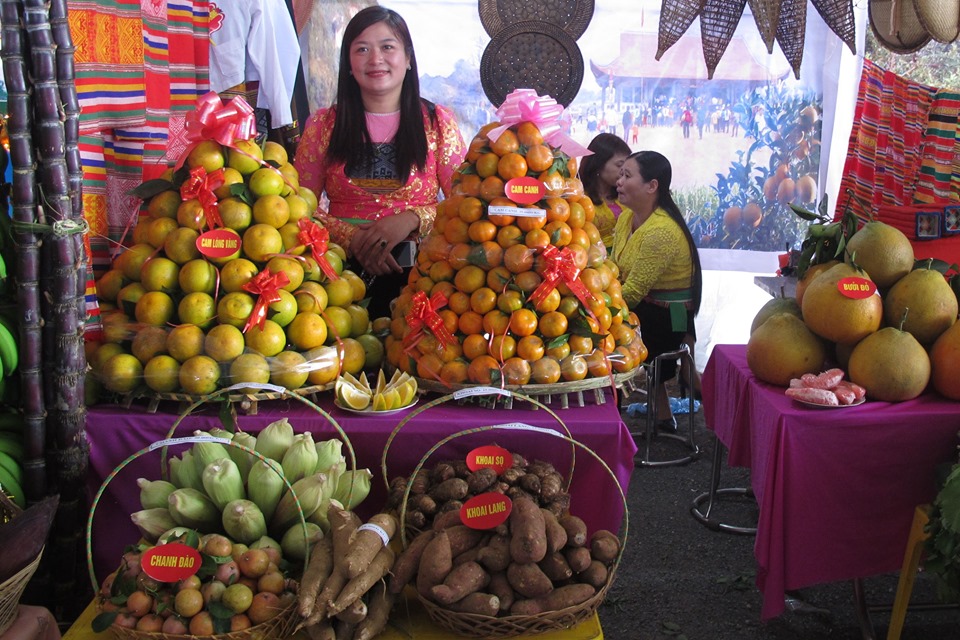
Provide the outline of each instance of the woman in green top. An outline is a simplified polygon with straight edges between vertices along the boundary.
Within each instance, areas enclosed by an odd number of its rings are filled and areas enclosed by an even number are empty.
[[[666,157],[654,151],[640,151],[628,156],[623,164],[617,186],[619,200],[632,211],[632,215],[622,215],[615,226],[612,258],[619,268],[624,302],[639,316],[642,338],[649,352],[648,361],[660,354],[677,350],[688,334],[695,337],[694,318],[700,308],[702,289],[702,274],[698,251],[684,218],[670,193],[672,167]],[[661,362],[661,378],[655,382],[658,428],[676,429],[664,383],[676,375],[676,362]]]
[[[601,240],[608,251],[613,242],[613,231],[617,218],[624,212],[623,207],[617,199],[616,183],[619,178],[621,166],[631,151],[626,142],[618,136],[610,133],[601,133],[594,137],[587,147],[593,154],[584,157],[581,162],[579,177],[583,185],[585,194],[592,200],[596,212],[593,222],[600,232]]]

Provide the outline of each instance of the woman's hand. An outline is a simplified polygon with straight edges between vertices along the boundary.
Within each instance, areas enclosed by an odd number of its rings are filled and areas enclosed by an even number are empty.
[[[391,273],[400,273],[402,269],[391,254],[392,249],[398,244],[409,237],[419,226],[419,216],[411,211],[406,211],[382,218],[376,221],[360,225],[352,238],[350,246],[352,254],[368,275],[385,275]]]

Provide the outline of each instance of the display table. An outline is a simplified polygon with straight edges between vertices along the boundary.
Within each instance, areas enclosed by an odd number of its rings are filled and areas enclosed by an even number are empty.
[[[390,446],[387,462],[389,476],[408,475],[426,452],[445,436],[470,428],[511,423],[561,430],[561,425],[549,412],[522,401],[514,401],[514,409],[491,409],[472,404],[461,406],[452,401],[422,411],[406,424]],[[179,415],[176,406],[163,407],[153,414],[138,406],[127,408],[112,405],[95,405],[88,408],[87,435],[90,445],[89,491],[92,497],[109,474],[128,457],[152,443],[164,439]],[[138,533],[128,515],[140,509],[136,478],[160,478],[160,449],[136,458],[112,480],[96,508],[92,538],[96,572],[99,581],[118,566],[124,546],[138,540]],[[605,404],[554,410],[578,442],[593,450],[607,463],[625,493],[634,467],[635,442],[621,419],[618,407],[609,390]],[[336,408],[331,397],[322,397],[320,404],[347,434],[356,452],[358,468],[368,468],[374,473],[373,491],[357,512],[367,516],[383,506],[387,494],[381,472],[381,456],[391,432],[411,409],[387,415],[355,414]],[[612,476],[585,451],[578,449],[571,492],[571,512],[583,518],[591,529],[604,528],[618,532],[623,518],[623,500]],[[565,476],[570,467],[572,446],[565,440],[527,431],[493,430],[454,439],[433,455],[432,461],[462,457],[476,446],[495,443],[531,458],[551,461]],[[271,422],[286,417],[297,432],[310,430],[318,441],[336,436],[336,429],[321,414],[294,399],[260,402],[257,415],[239,415],[239,429],[256,433]],[[220,426],[218,406],[192,412],[181,422],[174,436],[183,436]],[[183,448],[169,450],[172,456]]]
[[[938,464],[955,459],[960,427],[960,405],[931,392],[903,403],[869,401],[860,406],[831,410],[804,407],[784,395],[784,389],[758,381],[747,367],[745,345],[717,345],[702,375],[705,421],[729,451],[728,465],[751,468],[751,484],[760,509],[754,553],[758,566],[756,581],[764,599],[761,617],[770,618],[784,612],[784,592],[822,583],[862,578],[899,570],[916,505],[931,501],[936,492],[934,469]]]

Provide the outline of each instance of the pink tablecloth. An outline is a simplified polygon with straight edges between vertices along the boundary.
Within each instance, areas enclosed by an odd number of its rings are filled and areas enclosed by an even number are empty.
[[[528,403],[516,402],[513,410],[481,408],[475,405],[458,406],[453,401],[426,409],[405,425],[391,445],[387,460],[388,476],[409,474],[424,454],[444,436],[475,427],[515,423],[562,430],[559,422],[543,409],[533,410]],[[127,409],[110,405],[90,406],[86,425],[91,450],[88,482],[91,498],[111,471],[133,453],[164,438],[177,419],[175,406],[152,414],[137,406]],[[136,478],[159,479],[161,453],[157,450],[137,458],[112,479],[95,511],[93,534],[94,560],[99,581],[118,566],[124,545],[136,542],[138,535],[128,515],[140,509]],[[634,466],[635,444],[623,422],[613,399],[608,393],[605,404],[554,410],[578,442],[593,450],[605,461],[626,493]],[[380,459],[389,435],[407,412],[382,416],[353,414],[336,408],[329,397],[320,402],[348,435],[356,452],[358,468],[369,468],[374,474],[373,492],[362,506],[368,515],[382,506],[386,495]],[[590,528],[605,528],[618,532],[623,518],[622,498],[613,478],[586,452],[578,449],[571,488],[572,512],[584,518]],[[566,441],[541,434],[497,429],[454,439],[430,458],[434,461],[465,455],[471,448],[494,442],[531,458],[548,460],[564,473],[570,469],[571,447]],[[321,414],[294,400],[260,403],[258,415],[239,415],[239,428],[254,433],[280,417],[287,417],[297,432],[310,430],[318,440],[336,436],[336,430]],[[190,435],[196,429],[207,429],[221,425],[215,408],[190,414],[178,427],[175,436]]]
[[[938,464],[955,459],[960,427],[960,405],[931,392],[902,404],[870,401],[860,406],[835,410],[807,408],[788,399],[781,388],[758,381],[748,369],[744,345],[720,345],[714,348],[703,375],[703,396],[706,422],[729,450],[729,465],[751,468],[751,482],[760,510],[755,547],[757,584],[764,596],[762,618],[771,618],[783,612],[785,591],[822,583],[867,577],[900,569],[915,506],[930,501],[936,493],[934,470]]]

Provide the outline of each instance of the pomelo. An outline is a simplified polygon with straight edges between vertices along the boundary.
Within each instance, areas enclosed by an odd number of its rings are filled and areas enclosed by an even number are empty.
[[[771,317],[779,313],[789,313],[797,317],[802,319],[802,312],[796,298],[788,297],[778,297],[770,300],[762,306],[754,318],[750,330],[751,334],[764,322]]]
[[[853,262],[862,268],[877,285],[881,289],[887,289],[912,270],[915,258],[913,248],[908,237],[895,227],[879,221],[872,221],[867,223],[849,238],[846,244],[845,259],[847,263]]]
[[[929,355],[931,363],[931,376],[933,387],[942,395],[953,400],[960,400],[960,322],[955,322],[937,338],[930,350]]]
[[[801,319],[790,313],[780,313],[770,317],[753,332],[748,340],[746,353],[748,365],[755,376],[762,381],[781,386],[787,386],[792,378],[798,378],[805,373],[820,373],[823,369],[827,354],[824,342],[807,327]]]
[[[896,282],[889,290],[884,298],[884,319],[887,325],[898,327],[903,320],[902,329],[911,333],[922,345],[930,345],[948,328],[955,322],[958,314],[958,303],[957,298],[946,279],[938,271],[927,268],[920,268],[912,271]]]
[[[922,393],[930,380],[931,364],[926,351],[911,333],[892,327],[885,327],[863,339],[852,351],[848,365],[848,373],[851,381],[864,387],[868,399],[897,402],[913,399]]]
[[[841,282],[849,278],[869,280],[866,273],[849,264],[839,263],[825,271],[813,280],[806,290],[801,305],[803,320],[814,333],[828,340],[836,342],[854,343],[877,331],[880,327],[883,314],[883,302],[879,295],[875,293],[866,297],[850,297],[841,290]]]

